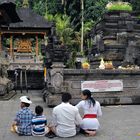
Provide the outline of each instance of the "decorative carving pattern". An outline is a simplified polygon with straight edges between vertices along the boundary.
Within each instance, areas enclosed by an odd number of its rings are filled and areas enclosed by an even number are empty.
[[[24,39],[22,40],[18,40],[16,44],[17,48],[17,52],[22,52],[20,53],[24,52],[28,52],[26,53],[32,52],[31,46],[32,44],[30,40],[28,39]]]

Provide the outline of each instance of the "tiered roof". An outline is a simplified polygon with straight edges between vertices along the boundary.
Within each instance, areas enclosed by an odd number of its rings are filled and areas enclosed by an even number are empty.
[[[20,19],[16,12],[16,5],[14,3],[10,2],[10,0],[9,1],[7,0],[3,1],[0,1],[0,22],[1,26],[3,23],[3,25],[6,24],[18,22],[20,21]]]
[[[53,24],[50,22],[49,22],[41,16],[37,14],[32,10],[29,8],[19,8],[17,11],[17,13],[22,21],[21,22],[13,23],[10,24],[10,27],[15,28],[51,28]]]

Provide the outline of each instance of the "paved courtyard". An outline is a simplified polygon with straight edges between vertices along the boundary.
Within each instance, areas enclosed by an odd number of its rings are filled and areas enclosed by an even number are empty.
[[[64,139],[73,140],[123,140],[140,140],[140,136],[137,135],[140,131],[140,105],[120,105],[118,106],[108,106],[106,107],[102,106],[102,109],[103,115],[99,120],[101,125],[101,129],[100,130],[95,137],[86,137],[80,134],[74,137],[70,138],[59,138],[57,137],[53,138],[54,140],[59,139],[57,140],[61,139],[66,140]],[[42,105],[44,108],[44,113],[47,117],[48,121],[51,121],[51,116],[52,108],[48,108],[46,104],[43,101],[41,97],[41,91],[29,91],[29,93],[24,92],[21,94],[20,92],[11,99],[7,101],[0,101],[0,140],[46,140],[50,138],[44,137],[23,136],[19,136],[11,132],[10,131],[10,126],[13,119],[17,111],[20,107],[19,106],[19,97],[23,95],[28,95],[34,103],[30,107],[34,110],[35,105]]]

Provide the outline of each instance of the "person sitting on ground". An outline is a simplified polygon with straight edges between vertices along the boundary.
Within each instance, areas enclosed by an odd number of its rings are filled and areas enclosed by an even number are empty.
[[[81,126],[79,127],[81,127],[80,132],[89,136],[94,136],[96,135],[96,131],[98,130],[100,125],[98,120],[97,118],[103,115],[102,114],[100,103],[93,98],[91,96],[91,92],[88,90],[84,90],[81,95],[82,101],[81,101],[75,106],[79,109],[82,108],[84,113],[84,114]]]
[[[31,122],[34,115],[34,114],[31,109],[29,109],[30,104],[32,103],[29,97],[25,96],[21,96],[23,97],[20,97],[20,101],[21,101],[20,105],[21,109],[17,112],[16,117],[14,120],[14,123],[13,121],[11,131],[18,133],[20,135],[31,135],[31,126],[32,128]]]
[[[51,129],[57,136],[62,137],[71,137],[76,135],[76,126],[81,124],[82,119],[77,108],[74,106],[70,104],[70,102],[71,98],[72,98],[70,93],[62,93],[62,103],[55,107],[53,110],[52,117],[53,115],[53,127]]]
[[[47,120],[45,115],[43,115],[43,107],[39,105],[38,104],[35,108],[35,113],[37,114],[33,117],[32,122],[32,135],[35,136],[45,136],[46,133],[48,133],[48,127],[46,126],[47,124]]]

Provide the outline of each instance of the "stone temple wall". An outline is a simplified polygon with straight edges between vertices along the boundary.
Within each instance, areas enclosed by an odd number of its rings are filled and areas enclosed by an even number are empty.
[[[139,104],[140,102],[140,55],[140,17],[139,19],[140,12],[133,12],[111,11],[113,12],[108,12],[104,14],[100,21],[95,25],[91,32],[90,36],[94,40],[94,44],[91,50],[89,50],[88,56],[90,63],[90,69],[61,69],[57,70],[54,68],[50,71],[51,79],[48,86],[47,93],[47,105],[56,105],[61,102],[61,92],[66,91],[71,93],[73,98],[72,102],[75,104],[80,100],[81,86],[81,81],[85,81],[108,80],[123,80],[123,91],[117,92],[111,91],[113,92],[93,92],[93,96],[103,104],[107,105],[114,104]],[[102,57],[106,61],[112,61],[113,65],[113,69],[106,69],[102,70],[98,68]],[[121,66],[122,69],[117,69]]]
[[[49,86],[48,87],[47,104],[50,105],[56,105],[60,103],[61,101],[61,92],[68,92],[72,94],[72,99],[73,97],[72,103],[75,104],[82,99],[80,99],[81,87],[81,81],[87,81],[106,80],[122,80],[123,82],[123,91],[101,92],[94,92],[92,93],[94,98],[101,102],[101,104],[105,105],[118,104],[139,104],[140,102],[140,97],[139,93],[140,89],[140,71],[138,70],[98,70],[92,69],[88,70],[80,69],[79,70],[73,69],[65,69],[60,72],[53,73],[52,80]]]
[[[91,38],[94,39],[94,44],[89,54],[89,58],[91,65],[92,68],[98,68],[99,64],[99,61],[101,57],[106,61],[113,61],[114,68],[118,68],[118,66],[123,66],[132,65],[136,65],[140,66],[140,40],[139,42],[140,36],[140,19],[139,17],[140,13],[138,12],[129,12],[115,11],[111,11],[113,12],[108,12],[104,14],[100,21],[94,26],[91,32]]]

